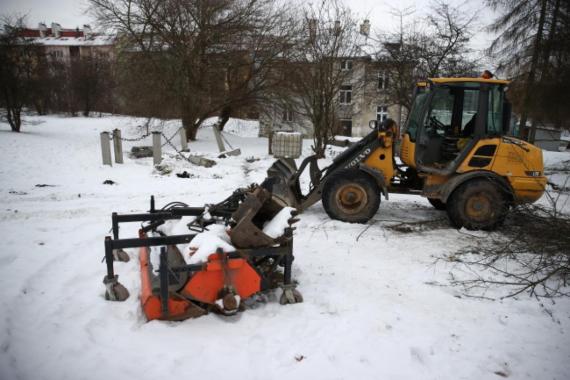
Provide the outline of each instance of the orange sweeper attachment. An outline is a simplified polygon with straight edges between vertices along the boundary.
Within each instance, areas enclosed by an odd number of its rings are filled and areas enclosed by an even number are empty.
[[[227,315],[232,315],[246,308],[248,301],[254,300],[259,293],[278,287],[282,289],[281,304],[302,302],[302,297],[291,277],[293,258],[293,224],[297,222],[294,209],[283,207],[272,199],[270,192],[258,185],[253,185],[248,188],[237,190],[223,202],[202,207],[190,207],[180,202],[172,202],[158,211],[151,196],[150,212],[138,214],[112,214],[112,225],[113,237],[105,238],[105,256],[107,267],[107,274],[104,279],[107,300],[124,302],[129,296],[129,292],[118,280],[113,264],[115,260],[128,262],[129,256],[123,249],[130,248],[139,248],[141,283],[140,297],[142,308],[148,320],[181,320],[200,316],[212,311]],[[189,234],[168,235],[161,228],[165,223],[191,216],[195,218],[187,225]],[[119,239],[119,224],[127,222],[143,222],[137,238]],[[222,231],[221,242],[214,240],[201,247],[192,257],[178,247],[192,246],[193,241],[206,241],[213,231]],[[263,229],[272,223],[271,231]],[[204,255],[203,248],[212,250]]]

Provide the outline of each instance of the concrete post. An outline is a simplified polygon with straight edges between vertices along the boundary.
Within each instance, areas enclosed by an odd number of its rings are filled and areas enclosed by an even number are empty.
[[[188,147],[187,136],[186,131],[184,127],[183,127],[181,128],[180,129],[181,148],[182,151],[188,151]]]
[[[121,132],[119,129],[115,129],[114,131],[113,129],[113,142],[114,148],[115,162],[121,164],[123,164],[123,153],[121,136]]]
[[[156,165],[160,164],[162,160],[161,153],[161,132],[155,132],[152,132],[153,150],[153,164]]]
[[[225,152],[226,150],[225,146],[221,137],[221,133],[219,129],[217,124],[214,124],[213,129],[217,144],[220,152]]]
[[[102,157],[103,165],[107,165],[112,166],[111,150],[110,143],[110,136],[108,132],[101,132],[100,137],[101,145]]]

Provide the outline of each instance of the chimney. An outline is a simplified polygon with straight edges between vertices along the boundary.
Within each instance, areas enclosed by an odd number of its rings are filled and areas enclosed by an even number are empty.
[[[61,28],[60,24],[56,23],[52,23],[51,26],[52,32],[52,36],[56,38],[60,38],[61,34]]]
[[[360,34],[365,36],[368,37],[370,33],[370,21],[367,19],[366,18],[360,26]]]
[[[333,32],[335,36],[339,36],[341,32],[341,21],[337,20],[336,22],[335,20]]]
[[[40,35],[41,39],[42,38],[46,37],[46,34],[47,28],[45,24],[45,23],[40,22],[39,24],[38,22],[38,28]]]
[[[308,22],[308,27],[309,37],[310,41],[314,41],[316,39],[317,27],[317,20],[315,19],[309,19]]]
[[[84,25],[83,26],[83,34],[85,39],[88,39],[92,37],[93,33],[91,28],[90,25],[86,24]]]

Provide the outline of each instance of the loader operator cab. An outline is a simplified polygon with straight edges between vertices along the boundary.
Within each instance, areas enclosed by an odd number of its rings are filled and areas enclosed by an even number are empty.
[[[509,112],[504,112],[508,107],[504,94],[507,81],[476,78],[439,78],[418,84],[414,101],[407,123],[403,140],[401,155],[404,163],[415,168],[420,172],[448,175],[452,174],[479,140],[486,137],[498,137],[503,135],[503,125],[508,126]]]

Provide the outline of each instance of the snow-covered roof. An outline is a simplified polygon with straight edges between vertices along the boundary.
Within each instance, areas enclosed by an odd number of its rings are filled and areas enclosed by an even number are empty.
[[[378,44],[374,41],[366,36],[360,35],[357,41],[358,46],[360,51],[363,56],[366,56],[373,57],[377,55],[379,51]]]
[[[24,28],[19,31],[19,36],[29,42],[45,46],[109,46],[114,44],[116,36],[90,32],[91,28],[86,24],[83,29],[62,29],[59,25],[54,23],[51,28],[47,28],[45,25],[40,23],[39,28]]]
[[[115,40],[115,36],[103,35],[95,35],[97,36],[85,37],[44,37],[26,38],[26,40],[42,45],[47,46],[106,46],[113,45]]]

